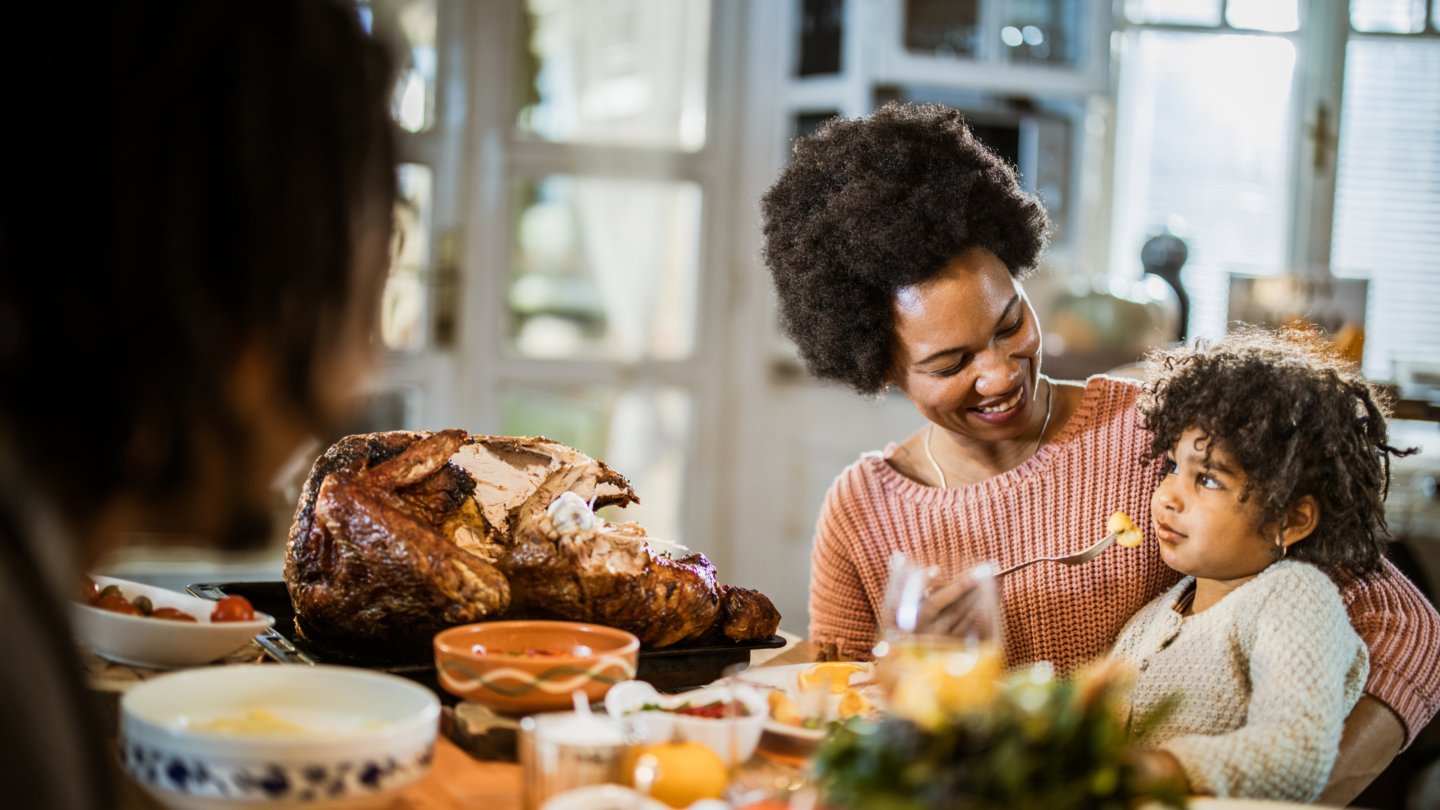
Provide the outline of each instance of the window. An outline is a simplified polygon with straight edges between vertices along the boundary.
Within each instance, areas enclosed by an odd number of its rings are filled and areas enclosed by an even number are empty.
[[[1435,0],[1355,0],[1347,7],[1250,0],[1126,0],[1116,155],[1116,216],[1111,239],[1111,267],[1124,276],[1141,273],[1138,252],[1146,237],[1168,228],[1187,241],[1191,254],[1182,276],[1192,299],[1189,335],[1214,337],[1226,330],[1231,274],[1325,273],[1367,280],[1364,371],[1374,379],[1395,379],[1397,363],[1436,362],[1440,349],[1440,271],[1434,259],[1440,244],[1440,100],[1440,37]],[[1351,301],[1324,303],[1329,310],[1350,309]],[[1332,328],[1318,308],[1311,319]],[[1328,289],[1359,290],[1351,283]]]
[[[1116,147],[1116,212],[1111,246],[1112,264],[1122,276],[1137,277],[1142,273],[1140,250],[1148,238],[1167,230],[1186,240],[1190,256],[1181,274],[1191,300],[1188,335],[1216,335],[1225,333],[1230,272],[1271,273],[1284,269],[1288,260],[1292,176],[1290,169],[1294,135],[1293,87],[1296,73],[1297,41],[1293,34],[1261,34],[1221,22],[1221,2],[1133,0],[1126,5],[1126,19],[1146,24],[1125,26],[1121,41],[1120,129]],[[1245,11],[1251,4],[1231,0],[1226,20],[1280,27],[1288,18],[1272,9],[1268,16]]]
[[[709,0],[526,0],[524,17],[529,41],[520,64],[522,75],[534,71],[525,87],[526,98],[517,118],[520,133],[556,142],[645,146],[695,151],[704,146],[709,18]]]
[[[1341,116],[1333,236],[1332,266],[1337,275],[1369,279],[1364,371],[1378,379],[1395,379],[1396,363],[1440,365],[1440,252],[1440,78],[1440,37],[1435,26],[1440,3],[1432,3],[1428,32],[1424,0],[1358,0],[1350,7],[1353,30],[1346,43],[1344,101]]]
[[[609,518],[641,521],[653,535],[709,550],[705,469],[695,463],[717,393],[719,353],[706,338],[706,324],[717,322],[720,296],[708,295],[724,265],[724,251],[705,248],[706,223],[714,216],[711,196],[728,152],[711,134],[727,120],[713,116],[712,42],[717,42],[710,0],[518,0],[506,8],[508,24],[491,33],[490,45],[512,58],[518,83],[492,96],[495,112],[489,180],[480,183],[496,182],[491,212],[476,211],[472,233],[484,258],[471,276],[489,280],[468,311],[474,339],[479,410],[486,430],[511,435],[545,435],[605,461],[630,479],[643,502]]]

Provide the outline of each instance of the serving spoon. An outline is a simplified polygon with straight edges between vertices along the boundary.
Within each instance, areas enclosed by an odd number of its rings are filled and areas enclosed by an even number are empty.
[[[1079,565],[1089,562],[1116,542],[1121,533],[1113,532],[1091,547],[1081,552],[1069,555],[1035,558],[1004,569],[994,574],[997,578],[1040,562],[1054,562],[1071,566]]]

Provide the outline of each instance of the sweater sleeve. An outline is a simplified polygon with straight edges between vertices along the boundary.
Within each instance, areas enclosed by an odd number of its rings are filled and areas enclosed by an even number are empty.
[[[1414,585],[1387,560],[1384,564],[1387,575],[1358,578],[1331,572],[1350,615],[1351,624],[1369,648],[1370,674],[1365,690],[1391,708],[1402,719],[1406,732],[1405,747],[1409,746],[1440,708],[1440,616]]]
[[[839,651],[847,657],[863,660],[871,659],[876,637],[877,620],[850,550],[850,544],[860,533],[848,514],[847,504],[851,504],[850,489],[843,474],[828,494],[818,521],[812,554],[809,638],[816,644],[835,643]]]
[[[1366,648],[1351,628],[1337,592],[1318,570],[1311,569],[1313,576],[1290,578],[1260,606],[1248,665],[1252,691],[1244,726],[1232,732],[1214,736],[1188,735],[1172,738],[1162,746],[1177,757],[1194,791],[1207,795],[1310,802],[1323,790],[1337,754],[1344,720],[1359,696],[1366,670]]]

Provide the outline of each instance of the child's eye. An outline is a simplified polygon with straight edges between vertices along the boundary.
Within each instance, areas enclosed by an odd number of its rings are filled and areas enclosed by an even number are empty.
[[[1210,475],[1202,473],[1197,476],[1197,482],[1202,488],[1217,489],[1222,489],[1223,487],[1217,479]]]
[[[1163,462],[1162,469],[1166,475],[1175,474],[1178,470],[1178,466],[1175,460],[1171,458],[1165,458]]]

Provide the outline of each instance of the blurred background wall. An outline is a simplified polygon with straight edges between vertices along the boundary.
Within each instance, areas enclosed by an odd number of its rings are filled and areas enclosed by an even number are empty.
[[[962,110],[981,138],[1012,162],[1049,209],[1057,229],[1042,271],[1027,284],[1046,333],[1044,369],[1054,377],[1085,377],[1136,361],[1146,349],[1181,338],[1222,334],[1229,322],[1310,320],[1330,330],[1374,378],[1398,384],[1411,442],[1440,446],[1434,420],[1440,358],[1440,0],[1124,0],[1113,5],[1085,0],[357,0],[363,22],[394,45],[401,66],[392,109],[403,140],[397,239],[382,314],[383,361],[351,431],[460,427],[478,433],[544,435],[580,448],[628,475],[644,501],[623,514],[712,557],[725,580],[767,592],[785,614],[784,629],[804,634],[811,534],[825,491],[843,467],[922,425],[903,398],[870,401],[808,379],[779,329],[760,247],[758,199],[788,158],[790,141],[835,115],[862,116],[888,100],[939,101]],[[205,580],[275,579],[300,479],[329,437],[322,437],[277,484],[275,544],[263,554],[224,558],[138,547],[113,561],[114,572],[174,586]],[[1391,501],[1398,527],[1417,538],[1440,536],[1435,462],[1424,456],[1405,461]],[[1440,543],[1419,539],[1413,570],[1440,582]]]

